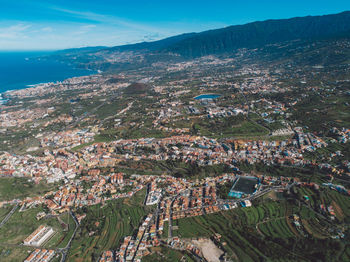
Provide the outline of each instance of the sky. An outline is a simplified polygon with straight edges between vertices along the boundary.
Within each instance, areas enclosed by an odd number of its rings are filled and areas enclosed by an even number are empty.
[[[94,0],[0,0],[0,50],[56,50],[70,48],[92,46],[114,46],[145,41],[152,41],[183,33],[196,32],[228,26],[269,19],[279,19],[299,16],[332,14],[350,10],[350,0],[344,0],[228,0]]]

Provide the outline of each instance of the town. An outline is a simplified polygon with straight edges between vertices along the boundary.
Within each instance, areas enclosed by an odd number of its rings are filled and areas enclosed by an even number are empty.
[[[173,261],[240,261],[277,260],[283,253],[289,261],[317,261],[313,257],[328,258],[337,256],[348,259],[350,161],[349,156],[350,127],[348,108],[350,101],[348,86],[349,67],[315,67],[295,62],[264,63],[265,49],[247,49],[243,48],[228,57],[206,56],[183,62],[174,61],[154,63],[151,68],[145,67],[118,72],[76,77],[52,83],[39,84],[26,89],[10,91],[2,94],[0,118],[0,257],[7,261],[156,261],[172,257]],[[278,44],[264,48],[279,53],[295,49],[292,44]],[[340,53],[350,45],[347,40],[331,41],[332,49]],[[119,62],[121,58],[107,55],[108,62]],[[325,48],[325,42],[318,41],[313,48]],[[309,44],[298,47],[303,53],[310,49]],[[326,245],[333,246],[329,251],[319,248]]]

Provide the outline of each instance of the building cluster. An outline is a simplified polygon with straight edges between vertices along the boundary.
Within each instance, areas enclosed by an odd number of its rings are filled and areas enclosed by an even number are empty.
[[[193,254],[194,256],[199,257],[201,253],[201,252],[200,248],[199,248],[191,242],[190,241],[186,241],[177,237],[173,237],[167,241],[167,245],[171,248],[173,249],[187,251]]]
[[[138,160],[144,159],[159,160],[180,160],[193,163],[196,162],[200,165],[227,164],[233,164],[239,161],[244,161],[253,164],[253,163],[262,162],[268,164],[283,164],[288,163],[301,166],[309,163],[309,161],[304,159],[303,152],[308,151],[313,151],[319,148],[327,145],[323,140],[313,134],[301,132],[300,128],[295,129],[296,134],[294,138],[280,141],[263,141],[241,140],[228,140],[224,143],[220,143],[215,139],[208,138],[201,136],[196,136],[184,135],[168,137],[163,139],[147,139],[125,140],[119,140],[106,145],[112,151],[111,147],[120,148],[128,154],[119,155],[118,158]],[[145,153],[141,155],[137,155],[133,154],[138,147],[151,148],[155,153]],[[181,144],[181,148],[177,147]]]
[[[220,117],[227,117],[236,116],[240,114],[246,115],[248,113],[247,109],[243,106],[234,106],[236,107],[230,106],[219,106],[216,104],[214,99],[201,99],[200,98],[199,103],[204,107],[200,109],[197,106],[193,105],[187,106],[187,110],[190,115],[197,115],[204,118],[205,117],[211,119],[211,118]]]
[[[54,230],[50,227],[42,225],[41,225],[30,235],[23,241],[24,245],[33,246],[40,246],[46,241],[54,234]]]
[[[291,138],[280,141],[226,139],[220,142],[215,139],[202,136],[180,135],[157,139],[153,138],[123,139],[106,143],[97,143],[87,146],[76,152],[69,151],[62,148],[75,146],[92,140],[93,132],[82,130],[66,131],[42,138],[42,142],[53,147],[57,146],[61,148],[52,150],[45,149],[44,156],[18,155],[3,152],[0,156],[0,176],[17,176],[28,177],[38,181],[45,179],[49,182],[54,182],[64,179],[72,179],[84,170],[96,167],[113,167],[120,162],[131,160],[136,161],[143,160],[179,160],[189,163],[196,163],[203,166],[207,165],[224,164],[233,166],[238,162],[274,164],[303,166],[312,163],[303,157],[304,151],[312,151],[328,145],[322,139],[311,133],[304,133],[301,128],[294,128],[295,136]],[[322,163],[317,164],[322,167]]]
[[[89,95],[93,96],[99,93],[96,91],[102,92],[107,89],[111,89],[118,88],[123,83],[113,84],[109,84],[105,82],[111,78],[101,75],[92,75],[88,76],[75,77],[67,79],[63,81],[59,81],[55,83],[47,83],[39,84],[29,88],[17,90],[13,90],[7,95],[11,97],[25,98],[32,97],[38,98],[47,97],[48,94],[57,93],[57,89],[61,92],[77,90],[84,89],[83,95]],[[121,82],[123,82],[121,78]]]
[[[26,124],[26,123],[30,123],[38,119],[43,119],[53,112],[54,112],[54,108],[33,108],[35,109],[25,110],[21,110],[5,112],[0,113],[0,128],[20,127]]]
[[[169,230],[172,231],[172,220],[193,216],[198,216],[238,207],[237,203],[246,203],[240,206],[247,207],[251,206],[250,200],[227,200],[224,204],[220,204],[216,194],[216,183],[224,183],[232,180],[234,174],[225,174],[219,177],[210,178],[194,181],[164,175],[158,177],[150,176],[151,180],[151,188],[154,181],[163,185],[163,190],[167,197],[162,198],[158,205],[157,212],[147,215],[140,225],[137,232],[134,236],[129,236],[125,237],[120,247],[117,251],[105,251],[99,261],[110,261],[107,259],[114,259],[114,261],[141,261],[142,257],[151,253],[147,248],[160,246],[160,239],[164,232],[164,222],[168,221]],[[168,245],[181,250],[187,250],[196,255],[200,253],[199,249],[194,245],[190,243],[182,243],[179,238],[169,236],[168,241]]]
[[[94,169],[89,171],[89,174],[78,179],[71,180],[62,186],[57,191],[52,193],[52,199],[48,198],[46,204],[52,213],[62,213],[67,211],[73,207],[77,208],[85,206],[89,206],[103,203],[108,200],[131,197],[145,186],[152,178],[136,175],[129,179],[124,179],[125,174],[121,173],[112,173],[105,175],[100,175],[100,170]]]
[[[135,237],[129,236],[125,237],[123,242],[119,249],[116,253],[116,261],[141,261],[142,257],[150,253],[148,248],[157,246],[161,245],[156,232],[156,224],[153,214],[149,214],[142,223],[139,228]]]
[[[52,183],[64,179],[71,179],[81,172],[83,167],[79,162],[79,158],[74,154],[68,152],[62,149],[52,151],[46,150],[45,149],[44,156],[18,155],[5,152],[0,155],[0,161],[1,165],[0,170],[0,175],[5,176],[27,177],[32,179],[37,182],[43,179],[47,179],[47,182]]]
[[[43,148],[47,147],[54,148],[72,148],[80,145],[83,144],[92,142],[94,139],[95,133],[90,131],[86,129],[81,130],[79,129],[73,129],[71,130],[64,131],[58,132],[52,132],[44,135],[42,134],[37,135],[36,138],[40,138],[40,143]]]
[[[149,187],[149,192],[147,194],[146,201],[146,205],[152,205],[157,204],[160,200],[162,196],[162,190],[157,188],[157,183],[154,181],[152,181]]]
[[[346,195],[350,196],[350,189],[347,189],[343,186],[342,185],[338,185],[330,183],[323,183],[322,185],[338,192]]]
[[[251,66],[249,67],[244,67],[237,72],[236,75],[249,75],[252,77],[245,77],[241,84],[240,85],[241,89],[242,89],[249,92],[254,94],[259,93],[270,92],[276,90],[275,80],[276,80],[272,75],[271,77],[270,71],[267,69],[260,69],[253,67],[255,66]]]
[[[349,141],[350,139],[350,129],[345,128],[339,129],[335,127],[333,127],[330,132],[331,132],[332,135],[336,136],[336,139],[341,143],[345,143]]]
[[[48,262],[54,257],[55,253],[55,251],[53,250],[40,249],[36,249],[23,261],[26,262]]]
[[[221,117],[227,117],[236,116],[240,114],[247,114],[248,112],[247,110],[239,108],[229,107],[222,107],[215,106],[211,107],[206,107],[205,112],[208,118]]]
[[[114,252],[109,250],[104,252],[103,253],[100,258],[99,261],[100,262],[114,262],[115,260]]]
[[[202,187],[194,188],[184,191],[180,196],[175,198],[172,203],[166,202],[167,203],[162,203],[164,212],[162,214],[165,222],[169,216],[168,210],[170,209],[171,215],[171,219],[178,219],[186,217],[197,216],[210,213],[217,212],[220,210],[216,202],[217,198],[215,184],[211,183],[212,186],[207,185]]]
[[[218,177],[208,178],[200,180],[188,180],[164,175],[158,177],[150,176],[150,192],[156,190],[156,186],[152,188],[152,184],[157,183],[162,184],[164,196],[158,204],[157,212],[147,215],[140,225],[136,234],[132,236],[125,237],[118,250],[114,251],[105,251],[101,256],[100,261],[141,261],[142,257],[150,254],[149,248],[158,246],[162,244],[178,250],[186,250],[192,253],[194,256],[201,257],[201,251],[196,245],[191,242],[172,236],[171,231],[176,227],[171,225],[173,220],[192,216],[197,216],[234,208],[240,206],[244,208],[252,206],[251,197],[247,197],[244,199],[218,199],[216,192],[217,185],[223,184],[229,182],[231,183],[238,177],[234,174],[224,174]],[[302,183],[290,177],[282,177],[256,176],[255,178],[260,180],[263,186],[269,186],[285,188],[292,183],[299,186],[304,186],[319,189],[319,185],[314,183]],[[303,227],[298,216],[294,214],[293,222],[297,229],[301,234],[305,234]],[[320,206],[321,210],[333,217],[335,213],[333,206]],[[168,236],[164,236],[164,222],[168,223]],[[344,188],[329,184],[324,184],[324,186],[329,186],[341,191]],[[165,243],[164,238],[168,240]],[[252,178],[251,176],[246,178]]]
[[[293,129],[296,133],[296,139],[298,143],[299,148],[304,151],[305,150],[310,151],[314,151],[318,148],[325,147],[327,146],[327,143],[320,138],[315,135],[311,133],[304,133],[301,127],[297,127]]]

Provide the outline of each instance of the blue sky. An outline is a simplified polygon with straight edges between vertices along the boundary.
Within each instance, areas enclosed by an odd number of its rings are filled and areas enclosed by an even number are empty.
[[[350,1],[324,0],[183,0],[74,0],[0,0],[0,50],[49,50],[98,45],[112,46],[143,41],[151,41],[186,32],[196,32],[260,20],[284,18],[299,16],[329,14],[350,10]]]

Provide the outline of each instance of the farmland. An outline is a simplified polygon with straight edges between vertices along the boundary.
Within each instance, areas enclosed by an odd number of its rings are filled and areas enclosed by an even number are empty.
[[[4,208],[0,208],[0,221],[6,217],[6,216],[10,211],[12,207],[2,207]]]
[[[39,206],[39,207],[29,209],[22,212],[16,211],[11,218],[0,230],[0,253],[3,252],[1,261],[15,261],[24,260],[28,255],[28,251],[32,250],[33,248],[23,246],[19,246],[25,238],[29,235],[39,226],[44,224],[50,226],[54,229],[55,233],[51,239],[44,243],[44,248],[56,248],[60,242],[65,241],[69,233],[63,231],[62,227],[56,218],[51,218],[39,220],[39,221],[35,218],[36,214],[43,211],[43,208]],[[63,215],[61,220],[66,221],[65,215]]]
[[[142,261],[144,262],[163,261],[176,262],[181,260],[182,258],[182,261],[190,262],[195,261],[188,254],[172,249],[165,247],[161,246],[163,247],[158,247],[151,249],[154,253],[143,258]]]
[[[39,226],[43,224],[53,227],[56,232],[61,231],[61,226],[56,218],[43,219],[39,221],[35,218],[36,214],[44,210],[40,207],[36,207],[38,208],[33,208],[22,212],[16,211],[11,218],[0,230],[0,243],[5,244],[19,244]]]
[[[1,261],[4,262],[13,262],[22,261],[32,252],[33,248],[29,247],[21,246],[22,247],[6,246],[0,245],[0,251]]]
[[[142,190],[130,199],[122,199],[108,202],[104,205],[98,205],[84,208],[83,212],[86,212],[87,216],[83,221],[77,234],[72,243],[72,247],[69,254],[69,261],[95,261],[101,254],[104,250],[117,249],[124,237],[135,233],[143,217],[149,213],[151,209],[142,205],[145,195],[145,190]]]
[[[343,254],[347,256],[346,249],[342,249],[341,245],[335,240],[325,239],[325,234],[323,229],[327,222],[320,220],[313,211],[284,201],[277,202],[273,201],[265,201],[256,207],[241,208],[203,216],[175,220],[173,224],[180,229],[174,231],[174,235],[184,238],[211,237],[216,233],[222,235],[219,245],[226,251],[228,256],[232,258],[237,258],[242,261],[257,261],[261,259],[279,261],[288,261],[292,260],[305,261],[312,260],[316,255],[323,258]],[[304,237],[303,229],[299,232],[292,223],[291,216],[294,213],[298,213],[307,224],[302,228],[307,228],[313,232],[309,238]],[[325,250],[316,248],[326,243],[334,247],[329,250]],[[282,260],[280,256],[282,252],[284,255]]]
[[[42,183],[36,184],[32,182],[28,182],[28,179],[24,178],[14,178],[0,177],[0,201],[4,200],[8,200],[16,198],[20,198],[20,199],[31,196],[41,195],[55,188],[55,185],[53,184]]]

